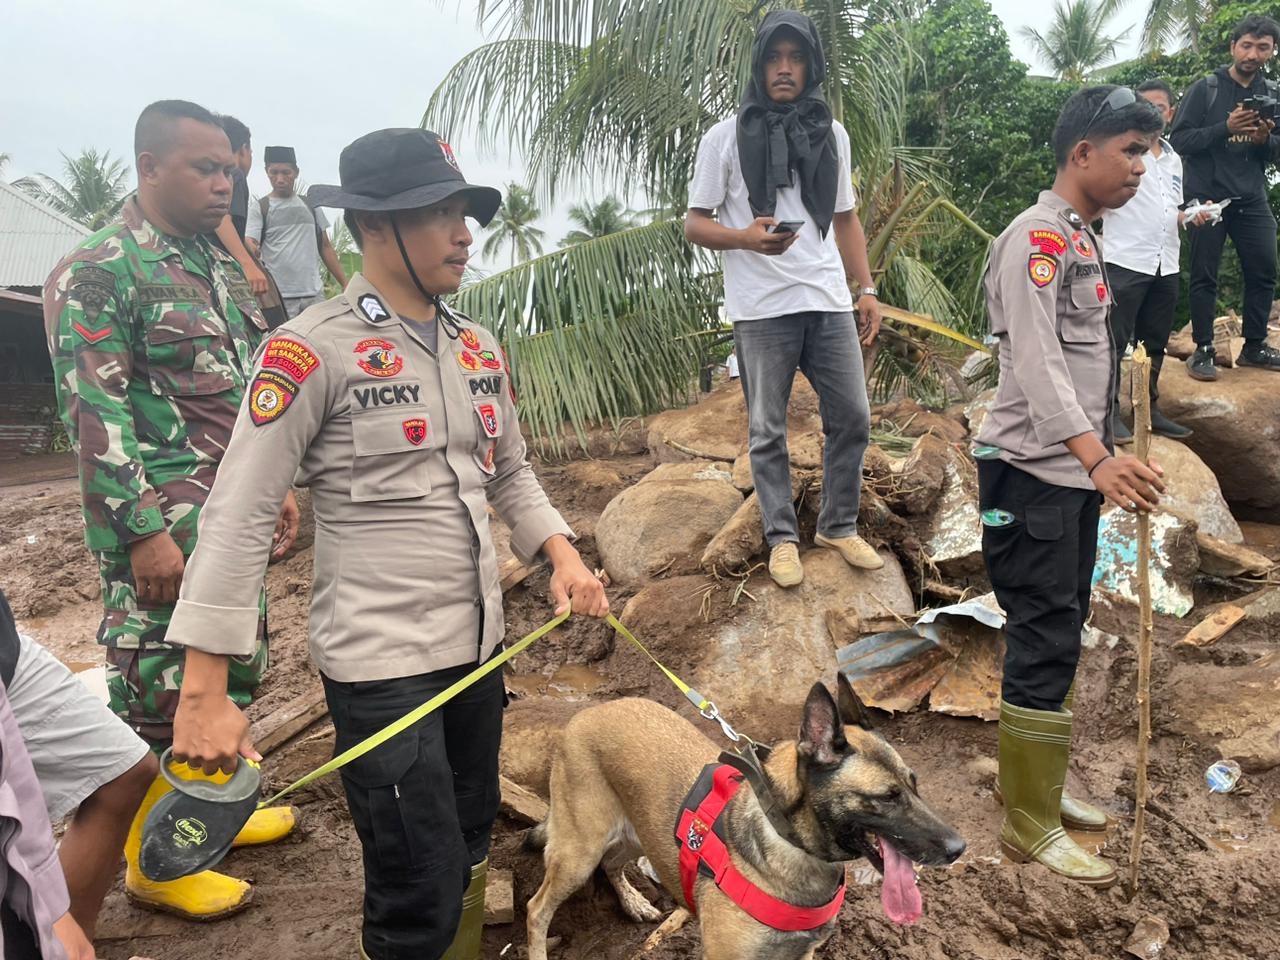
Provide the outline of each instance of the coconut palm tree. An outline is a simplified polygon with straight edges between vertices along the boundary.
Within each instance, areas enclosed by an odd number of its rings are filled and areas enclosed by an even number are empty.
[[[586,203],[572,206],[569,211],[569,219],[579,226],[567,234],[562,241],[563,246],[579,243],[622,231],[635,225],[634,215],[616,196],[609,195],[596,204]]]
[[[459,60],[428,102],[423,123],[433,129],[473,130],[482,145],[508,141],[526,157],[529,178],[550,196],[582,183],[607,181],[663,199],[685,196],[700,136],[715,122],[735,113],[748,72],[755,31],[764,14],[785,4],[779,0],[599,0],[585,5],[553,0],[479,0],[479,18],[500,35]],[[720,328],[721,281],[716,257],[685,242],[680,217],[668,215],[650,223],[576,243],[470,284],[458,295],[458,307],[492,327],[509,351],[525,425],[542,443],[559,450],[565,420],[582,440],[588,423],[613,423],[682,401]],[[920,63],[907,0],[893,0],[895,16],[887,16],[882,2],[871,20],[856,5],[825,0],[789,0],[815,19],[829,63],[825,90],[834,115],[847,126],[854,148],[854,178],[874,273],[887,300],[910,310],[887,309],[890,321],[943,332],[959,316],[956,301],[928,266],[922,245],[968,230],[989,241],[946,197],[944,158],[936,150],[905,147],[907,79]],[[977,276],[985,249],[980,245],[973,267]]]
[[[1159,52],[1167,46],[1177,49],[1188,48],[1198,53],[1200,49],[1200,31],[1202,26],[1209,22],[1218,5],[1214,0],[1151,0],[1143,25],[1142,38],[1144,48],[1149,52]]]
[[[542,215],[532,191],[513,182],[508,184],[506,196],[501,206],[488,227],[490,234],[482,249],[484,256],[493,258],[504,244],[510,246],[511,266],[542,252],[543,230],[532,225]]]
[[[98,153],[97,149],[87,148],[74,159],[63,153],[65,181],[61,181],[47,174],[39,174],[21,179],[15,185],[62,213],[95,231],[116,217],[128,193],[129,169],[123,161],[112,158],[109,152]]]
[[[1057,0],[1044,33],[1028,26],[1021,28],[1020,33],[1032,46],[1039,58],[1049,65],[1057,77],[1068,82],[1083,83],[1094,70],[1114,60],[1118,44],[1128,35],[1129,28],[1114,36],[1107,32],[1107,22],[1127,0]]]

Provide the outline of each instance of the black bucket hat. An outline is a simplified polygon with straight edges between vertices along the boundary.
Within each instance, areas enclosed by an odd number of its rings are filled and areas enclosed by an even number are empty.
[[[341,153],[339,169],[341,186],[315,185],[308,192],[308,200],[314,205],[356,210],[386,212],[419,208],[432,205],[454,195],[466,193],[471,214],[483,227],[488,225],[502,203],[502,194],[496,189],[467,183],[448,144],[436,133],[418,128],[391,128],[366,134],[348,145]]]

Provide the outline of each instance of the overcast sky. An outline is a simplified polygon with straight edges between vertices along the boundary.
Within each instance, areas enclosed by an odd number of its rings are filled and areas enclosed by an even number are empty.
[[[33,172],[61,173],[60,150],[72,155],[90,146],[131,158],[132,127],[142,105],[160,98],[183,98],[238,116],[252,129],[256,163],[249,184],[256,196],[270,190],[260,164],[262,146],[275,143],[295,146],[303,181],[336,183],[339,151],[356,136],[381,127],[418,125],[429,95],[457,59],[486,39],[475,23],[474,0],[359,0],[353,3],[321,3],[298,0],[220,0],[200,5],[139,0],[4,0],[0,41],[0,151],[12,155],[4,175],[9,181]],[[450,138],[468,180],[496,185],[523,178],[520,157],[479,156],[465,138]],[[1048,1],[992,0],[1009,33],[1014,53],[1042,73],[1017,31],[1023,24],[1043,25],[1049,14]],[[1117,28],[1135,24],[1120,57],[1133,55],[1145,0],[1131,0],[1115,21]],[[570,228],[564,201],[541,221],[551,249]]]

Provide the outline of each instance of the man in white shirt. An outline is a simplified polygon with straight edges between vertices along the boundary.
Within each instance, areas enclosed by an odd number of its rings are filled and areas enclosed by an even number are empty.
[[[806,15],[786,10],[768,13],[755,36],[751,77],[738,114],[711,127],[699,145],[685,224],[685,236],[695,244],[723,252],[725,311],[734,326],[735,348],[748,407],[750,462],[770,554],[769,571],[779,586],[793,587],[804,578],[798,550],[799,533],[791,491],[785,415],[796,368],[802,371],[819,396],[825,438],[823,487],[815,544],[838,551],[853,566],[874,570],[884,562],[856,532],[863,458],[869,437],[869,412],[860,345],[873,342],[880,328],[880,315],[851,179],[849,134],[832,116],[821,89],[826,65],[816,28]],[[850,282],[860,287],[855,327]]]
[[[272,194],[249,206],[245,235],[246,245],[260,257],[275,280],[289,318],[294,318],[304,309],[324,300],[320,269],[321,261],[341,287],[345,288],[347,279],[326,232],[328,222],[323,213],[313,208],[294,191],[299,171],[294,148],[285,146],[267,146],[264,151],[266,173],[272,186]]]
[[[1155,433],[1175,439],[1186,439],[1193,431],[1163,415],[1158,408],[1158,379],[1172,327],[1179,294],[1179,229],[1182,224],[1183,172],[1182,160],[1165,139],[1157,138],[1143,160],[1146,171],[1135,196],[1121,207],[1103,212],[1103,253],[1113,298],[1111,320],[1113,341],[1116,348],[1116,376],[1119,383],[1121,361],[1129,344],[1143,342],[1152,361],[1150,387],[1152,428]],[[1164,80],[1154,79],[1140,83],[1136,92],[1162,115],[1167,128],[1173,117],[1172,90]],[[1120,419],[1118,398],[1112,414],[1114,439],[1118,445],[1132,443],[1132,432]],[[1071,242],[1080,242],[1074,234]]]

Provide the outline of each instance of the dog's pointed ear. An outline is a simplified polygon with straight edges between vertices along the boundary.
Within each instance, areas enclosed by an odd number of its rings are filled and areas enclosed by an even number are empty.
[[[867,730],[873,730],[874,728],[869,711],[858,696],[845,676],[842,672],[838,672],[838,700],[840,716],[845,724],[859,726]]]
[[[798,753],[821,765],[832,765],[837,763],[847,746],[836,702],[823,684],[815,682],[806,699],[798,744]]]

